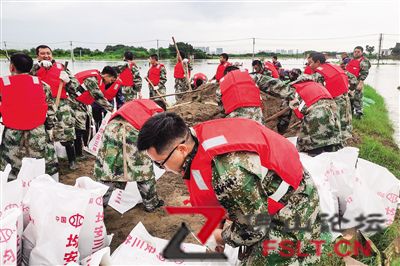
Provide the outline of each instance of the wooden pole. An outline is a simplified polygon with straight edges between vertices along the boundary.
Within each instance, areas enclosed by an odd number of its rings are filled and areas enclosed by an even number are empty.
[[[201,90],[191,90],[193,91],[188,91],[176,93],[168,94],[157,96],[150,97],[149,99],[157,99],[162,97],[166,97],[178,95],[181,95],[189,93],[201,92]]]
[[[286,107],[286,108],[279,111],[273,115],[269,117],[264,121],[267,122],[268,122],[273,120],[284,114],[290,110],[290,107]]]
[[[64,83],[65,82],[61,81],[60,82],[58,89],[55,103],[56,111],[58,110],[58,107],[60,103],[60,99],[62,90]],[[67,70],[68,62],[67,60],[64,65],[64,71]]]
[[[155,87],[152,82],[147,78],[149,77],[145,77],[146,80],[150,85],[156,92],[159,96],[159,98],[161,98],[163,100],[167,107],[169,107],[169,105],[166,101],[166,100],[163,95],[161,95],[159,91],[157,90],[159,89],[155,89]],[[151,97],[150,99],[154,98],[155,97]]]
[[[176,49],[177,54],[178,56],[178,60],[180,60],[182,65],[182,67],[185,73],[185,76],[189,91],[191,91],[190,81],[188,76],[189,74],[188,69],[186,72],[185,69],[186,69],[184,65],[183,60],[181,56],[177,45],[174,37],[172,37],[173,42]]]

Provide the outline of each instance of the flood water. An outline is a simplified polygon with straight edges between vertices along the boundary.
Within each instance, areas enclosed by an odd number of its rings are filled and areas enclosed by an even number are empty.
[[[400,86],[400,61],[384,61],[385,64],[378,67],[373,63],[368,77],[365,83],[372,85],[384,98],[392,121],[395,129],[395,138],[398,144],[400,144],[400,90],[396,88]],[[69,63],[69,69],[74,73],[85,70],[92,69],[97,69],[101,70],[105,65],[116,65],[120,63],[115,61],[76,61]],[[205,74],[210,78],[214,76],[218,62],[218,58],[213,60],[195,60],[193,64],[193,73],[201,72]],[[173,69],[175,64],[175,60],[159,60],[166,66],[167,72],[167,93],[174,93],[174,86]],[[304,59],[283,59],[281,61],[283,68],[288,69],[297,68],[301,68],[305,63]],[[148,60],[137,60],[136,62],[139,68],[142,77],[147,76],[148,66]],[[251,70],[251,59],[237,59],[235,58],[229,61],[243,63],[243,67]],[[0,64],[0,76],[9,74],[7,61],[2,60]],[[147,82],[143,81],[142,95],[147,98],[149,92]],[[175,97],[169,97],[168,100],[171,104],[175,101]],[[62,62],[65,60],[58,60]]]

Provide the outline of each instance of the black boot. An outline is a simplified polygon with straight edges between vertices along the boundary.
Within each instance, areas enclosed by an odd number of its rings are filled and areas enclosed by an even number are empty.
[[[68,159],[69,163],[69,167],[72,171],[73,170],[77,169],[76,162],[76,157],[74,143],[72,142],[66,142],[61,144],[63,144],[63,146],[65,146]]]
[[[83,154],[82,147],[83,149],[82,139],[85,131],[84,130],[76,129],[76,138],[74,142],[75,153],[78,158],[83,156]]]

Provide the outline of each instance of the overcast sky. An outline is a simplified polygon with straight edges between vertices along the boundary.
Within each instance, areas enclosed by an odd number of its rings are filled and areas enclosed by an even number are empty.
[[[108,44],[120,43],[148,48],[156,47],[156,39],[160,39],[160,46],[167,47],[172,35],[179,41],[189,42],[195,46],[209,46],[212,50],[220,46],[227,52],[252,52],[252,37],[257,38],[255,51],[282,49],[351,51],[355,45],[374,45],[377,50],[379,33],[384,33],[383,48],[392,48],[396,41],[400,42],[400,5],[398,0],[384,1],[377,0],[353,1],[302,1],[298,0],[284,1],[170,1],[81,1],[14,1],[2,0],[1,33],[2,42],[7,41],[7,48],[29,48],[43,43],[55,48],[69,48],[69,41],[73,40],[73,46],[103,49]]]

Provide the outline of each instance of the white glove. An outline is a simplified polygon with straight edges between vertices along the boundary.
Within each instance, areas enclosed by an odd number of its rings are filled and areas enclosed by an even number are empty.
[[[217,83],[216,79],[214,79],[209,82],[212,84],[213,84]]]
[[[298,108],[299,104],[299,100],[296,98],[292,100],[289,102],[289,107],[293,110],[297,108]]]
[[[52,62],[47,60],[43,60],[39,62],[39,65],[47,69],[50,69],[48,68],[52,67]]]
[[[61,71],[60,74],[60,79],[65,83],[69,83],[70,81],[70,79],[68,73],[65,71]]]
[[[47,130],[47,132],[50,142],[53,142],[54,140],[54,136],[53,129],[49,129],[51,130]]]
[[[158,90],[160,88],[158,86],[154,86],[154,90]]]
[[[188,63],[190,61],[186,58],[181,61],[184,63]]]

